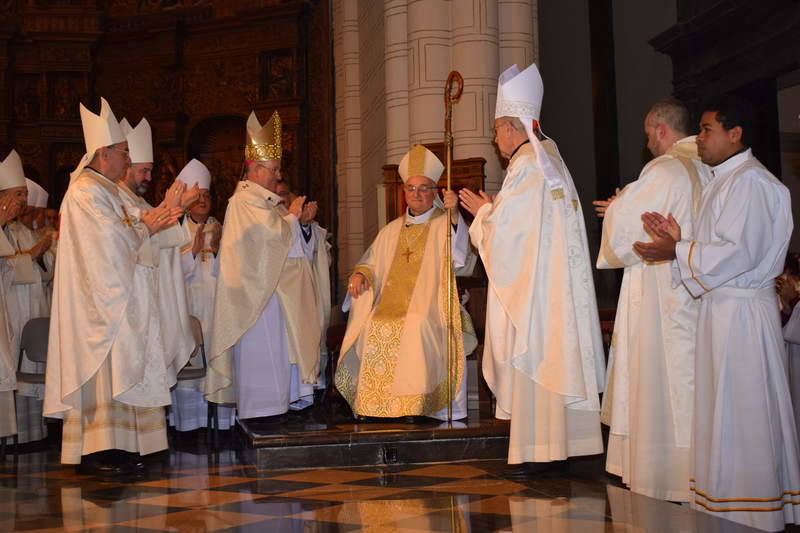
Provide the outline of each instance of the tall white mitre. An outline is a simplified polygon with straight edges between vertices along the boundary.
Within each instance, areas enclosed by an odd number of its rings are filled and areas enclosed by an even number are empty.
[[[192,159],[185,165],[176,178],[177,181],[181,181],[186,184],[187,188],[190,188],[197,184],[199,189],[210,189],[211,179],[210,171],[208,169],[204,164],[196,159]]]
[[[120,127],[128,142],[131,163],[154,163],[152,137],[152,130],[147,120],[144,117],[134,129],[125,117],[120,122]]]
[[[564,184],[559,177],[560,172],[553,167],[533,129],[533,122],[537,121],[541,133],[540,116],[544,92],[543,81],[535,62],[521,72],[516,64],[510,67],[499,76],[495,115],[495,119],[502,117],[518,117],[522,122],[544,174],[549,188],[554,191],[563,188]],[[569,195],[575,197],[574,186],[569,185]],[[563,172],[568,173],[565,168]]]
[[[101,97],[101,109],[99,115],[94,114],[81,103],[79,106],[86,148],[86,152],[75,170],[71,173],[70,177],[73,181],[91,161],[97,149],[119,143],[124,142],[126,138],[107,101]]]
[[[24,171],[20,157],[16,151],[12,149],[4,161],[0,165],[0,190],[26,186],[26,179],[24,175]]]
[[[46,208],[49,195],[39,184],[27,178],[25,178],[28,191],[28,198],[27,202],[29,207]]]
[[[437,185],[445,167],[435,154],[422,145],[419,144],[412,147],[412,149],[404,155],[398,166],[398,172],[404,183],[412,176],[425,176]],[[444,208],[440,197],[437,193],[434,198],[434,205],[442,209]]]

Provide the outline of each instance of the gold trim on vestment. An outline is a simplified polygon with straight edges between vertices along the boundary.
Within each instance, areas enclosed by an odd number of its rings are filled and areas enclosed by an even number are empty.
[[[716,503],[737,502],[770,502],[783,500],[787,495],[791,496],[800,495],[800,491],[784,491],[782,495],[774,498],[754,498],[750,497],[740,498],[714,498],[693,487],[690,487],[690,491],[694,492],[705,499]]]
[[[565,196],[563,188],[561,188],[557,189],[551,190],[551,196],[553,200],[560,200],[564,198]]]
[[[707,292],[710,290],[704,286],[695,275],[693,268],[691,263],[693,254],[694,247],[697,242],[693,241],[691,243],[687,261],[690,270],[691,278],[698,283],[703,290]]]
[[[364,352],[361,356],[359,375],[354,377],[342,363],[337,367],[336,386],[357,414],[366,416],[389,417],[433,414],[445,407],[447,400],[447,381],[445,373],[442,381],[429,393],[398,396],[392,392],[398,358],[402,357],[400,346],[407,315],[422,264],[431,226],[430,221],[442,215],[444,211],[438,210],[427,223],[402,227],[389,271],[378,301],[364,333],[366,337]],[[454,333],[457,346],[455,388],[459,386],[463,372],[463,343],[460,314],[454,315]],[[444,274],[440,279],[442,323],[446,324],[447,265],[443,255],[441,267]],[[459,310],[457,291],[453,290],[453,310]],[[370,270],[358,266],[354,271],[371,276]]]

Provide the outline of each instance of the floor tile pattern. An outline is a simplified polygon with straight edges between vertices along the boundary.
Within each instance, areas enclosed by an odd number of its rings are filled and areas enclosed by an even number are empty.
[[[148,473],[137,477],[112,479],[76,475],[73,468],[60,466],[56,449],[10,456],[0,463],[0,531],[183,532],[421,532],[425,531],[578,533],[705,532],[743,533],[752,530],[681,506],[632,494],[604,474],[600,456],[572,462],[568,475],[516,481],[507,480],[501,475],[506,466],[502,460],[451,464],[262,471],[243,461],[235,446],[209,454],[177,448],[147,458]]]

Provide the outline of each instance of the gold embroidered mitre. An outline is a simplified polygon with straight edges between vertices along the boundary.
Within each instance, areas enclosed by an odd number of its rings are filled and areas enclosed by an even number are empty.
[[[245,158],[249,161],[280,160],[282,156],[282,125],[280,117],[276,110],[272,115],[267,123],[262,127],[255,114],[255,112],[251,112],[247,122],[247,138],[245,150]]]

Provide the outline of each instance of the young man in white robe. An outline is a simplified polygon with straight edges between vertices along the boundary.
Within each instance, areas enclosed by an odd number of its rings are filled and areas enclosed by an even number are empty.
[[[331,314],[331,286],[330,281],[331,245],[328,241],[328,231],[320,226],[316,220],[312,220],[307,224],[301,225],[302,238],[301,243],[305,254],[311,265],[321,334],[320,345],[319,375],[317,382],[314,386],[315,391],[327,388],[326,375],[328,357],[327,340],[326,336]],[[285,208],[298,196],[290,191],[288,185],[281,181],[278,185],[278,193],[281,197],[283,203],[278,207]]]
[[[129,212],[122,199],[118,181],[123,178],[130,164],[127,141],[107,102],[101,99],[101,113],[96,115],[81,105],[80,110],[87,152],[74,172],[61,206],[59,258],[56,264],[48,350],[44,415],[64,419],[61,463],[80,464],[79,472],[111,475],[130,474],[145,467],[138,456],[165,450],[167,446],[164,406],[170,403],[169,386],[160,337],[149,334],[150,318],[159,308],[147,286],[153,279],[144,272],[153,269],[152,261],[145,264],[139,250],[150,235],[175,223],[182,209],[154,208],[140,217]]]
[[[188,189],[198,186],[199,196],[190,206],[182,224],[190,240],[181,250],[181,259],[190,314],[198,319],[201,324],[206,352],[210,349],[213,323],[214,299],[218,265],[217,258],[222,228],[220,223],[209,214],[212,206],[210,170],[201,162],[193,158],[179,173],[176,180],[185,184]],[[172,391],[172,405],[170,411],[170,424],[180,431],[190,431],[207,426],[208,403],[204,396],[204,379],[179,381]],[[235,407],[217,406],[218,429],[229,430],[235,422]],[[196,368],[202,367],[202,354],[198,351],[189,363]]]
[[[672,212],[688,237],[692,235],[694,221],[708,172],[699,159],[694,136],[687,136],[691,126],[688,109],[680,102],[669,99],[655,104],[646,115],[644,126],[648,147],[654,158],[641,170],[640,177],[607,202],[594,201],[599,216],[604,216],[601,246],[597,261],[597,269],[624,268],[609,358],[606,389],[603,401],[603,422],[610,427],[606,464],[607,471],[620,477],[632,491],[659,499],[684,502],[690,501],[689,478],[694,386],[694,359],[698,301],[681,285],[673,288],[670,263],[647,264],[634,252],[633,243],[649,238],[639,222],[644,211]]]
[[[177,373],[184,367],[195,347],[194,339],[189,321],[189,312],[180,255],[181,248],[190,241],[183,225],[175,224],[156,232],[143,242],[139,260],[155,267],[148,272],[157,280],[150,287],[158,302],[158,313],[150,317],[150,336],[159,336],[164,345],[163,352],[169,383],[174,386]],[[131,163],[123,179],[118,183],[123,201],[129,212],[135,216],[142,216],[154,208],[143,198],[151,182],[154,158],[151,127],[144,117],[134,129],[125,118],[119,123],[128,143]],[[176,181],[169,187],[161,207],[183,209],[195,201],[200,192],[197,187],[187,188],[184,182]]]
[[[246,161],[246,179],[239,183],[227,206],[220,249],[209,366],[206,382],[206,398],[217,403],[237,403],[238,419],[257,419],[274,422],[290,409],[290,404],[305,408],[313,403],[313,388],[318,376],[320,325],[316,317],[316,301],[310,266],[302,247],[300,225],[312,220],[316,212],[315,201],[304,206],[305,196],[298,197],[288,208],[288,214],[282,215],[278,207],[281,197],[276,193],[277,184],[281,181],[282,129],[279,115],[275,112],[263,128],[253,112],[247,121]]]
[[[489,281],[486,315],[486,335],[483,359],[483,375],[497,400],[496,417],[511,420],[508,462],[518,466],[508,469],[508,476],[526,476],[565,468],[568,457],[603,453],[599,395],[605,380],[605,361],[583,215],[574,184],[553,140],[540,141],[538,123],[544,87],[535,63],[521,73],[515,65],[500,75],[495,120],[495,141],[502,156],[510,161],[502,187],[494,199],[481,191],[480,196],[465,189],[460,190],[461,204],[475,216],[469,234],[483,261]]]
[[[18,354],[13,348],[13,331],[11,323],[14,318],[10,316],[8,301],[11,284],[16,275],[13,260],[18,251],[7,238],[6,225],[25,210],[27,191],[22,163],[17,152],[13,150],[0,164],[0,237],[0,437],[7,437],[17,434],[17,419],[15,411],[15,390],[17,386],[16,377]]]
[[[31,223],[33,215],[37,212],[41,187],[25,177],[27,188],[27,208],[14,220],[5,226],[6,236],[16,252],[14,257],[7,260],[13,268],[13,273],[7,293],[7,304],[13,336],[12,349],[15,357],[19,358],[22,331],[30,319],[49,316],[50,312],[48,299],[44,284],[44,258],[53,240],[48,235],[40,236],[24,223]],[[42,412],[42,403],[44,396],[44,386],[39,384],[18,383],[16,395],[16,411],[19,443],[23,443],[41,440],[47,436],[47,428]],[[23,372],[43,373],[44,364],[31,362],[26,356],[22,356],[21,367]]]
[[[407,212],[385,226],[354,268],[348,282],[348,294],[342,309],[350,312],[335,377],[336,386],[357,416],[381,417],[426,416],[441,420],[457,420],[467,417],[466,356],[478,345],[471,323],[458,301],[454,270],[465,265],[469,250],[468,229],[458,210],[457,196],[452,190],[445,191],[443,205],[438,196],[437,184],[444,167],[435,155],[422,145],[416,145],[401,160],[398,171],[403,181]],[[452,306],[453,358],[448,365],[448,297]],[[446,264],[446,249],[448,226],[452,232],[452,269]],[[448,275],[452,282],[452,291],[448,294]],[[448,412],[451,396],[452,412]]]
[[[646,262],[672,260],[674,278],[701,300],[697,330],[692,480],[693,507],[765,531],[781,531],[787,523],[800,523],[800,450],[786,374],[786,351],[781,330],[775,279],[782,272],[793,225],[789,192],[753,155],[749,147],[754,114],[748,102],[734,97],[724,97],[704,107],[697,142],[702,161],[711,166],[712,178],[705,188],[692,239],[686,238],[675,218],[667,213],[645,213],[642,218],[654,241],[635,243],[635,249]]]

